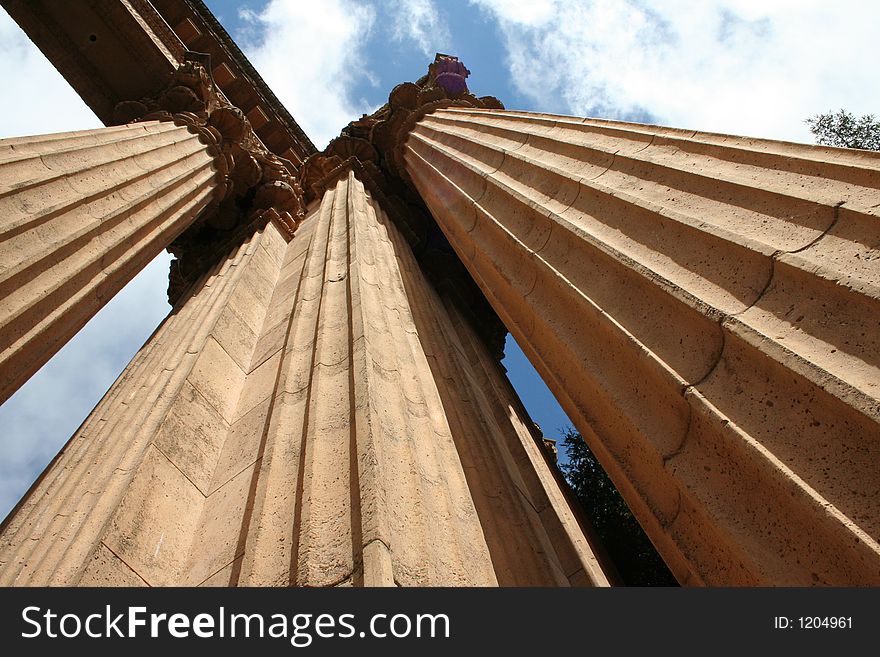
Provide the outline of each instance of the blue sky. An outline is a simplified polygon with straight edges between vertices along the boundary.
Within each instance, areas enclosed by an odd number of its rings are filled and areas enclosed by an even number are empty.
[[[880,112],[880,91],[876,71],[880,48],[875,32],[880,22],[880,4],[871,0],[654,0],[250,0],[243,2],[208,0],[208,4],[319,149],[350,120],[383,104],[394,84],[422,76],[436,51],[457,54],[473,73],[468,84],[477,95],[497,95],[508,108],[646,122],[711,131],[807,142],[812,140],[802,120],[814,114],[844,107],[858,114]],[[133,281],[37,375],[0,409],[0,517],[5,515],[76,428],[169,309],[165,299],[169,256],[162,254]],[[0,107],[0,137],[100,127],[100,123],[4,12],[0,11],[0,68],[7,102]],[[552,437],[568,422],[520,354],[512,349],[504,364],[535,420]]]

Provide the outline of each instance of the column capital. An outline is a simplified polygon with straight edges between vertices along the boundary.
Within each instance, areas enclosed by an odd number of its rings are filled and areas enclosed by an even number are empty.
[[[403,159],[403,145],[410,131],[424,115],[445,107],[460,107],[484,109],[504,109],[502,102],[494,96],[476,96],[467,88],[466,79],[471,73],[456,56],[437,53],[434,62],[429,65],[427,74],[415,82],[403,82],[393,88],[386,103],[372,114],[350,122],[326,148],[308,159],[301,172],[302,185],[307,201],[315,197],[308,187],[348,157],[353,155],[363,162],[375,162],[388,176],[401,179],[411,186]]]
[[[269,151],[257,136],[244,112],[230,103],[215,84],[203,55],[187,52],[186,59],[172,75],[167,85],[155,96],[119,102],[113,112],[114,122],[169,121],[185,127],[207,145],[215,160],[218,182],[211,204],[196,223],[168,247],[178,260],[173,266],[169,288],[169,299],[173,304],[191,283],[219,256],[226,253],[233,244],[274,219],[286,236],[291,237],[304,215],[302,192],[294,165]]]
[[[306,206],[318,200],[344,171],[354,167],[360,180],[374,193],[382,192],[379,202],[406,238],[427,276],[437,288],[451,290],[463,314],[469,318],[495,358],[502,359],[506,330],[446,240],[406,173],[403,157],[403,146],[410,131],[425,114],[447,107],[503,109],[503,104],[493,96],[477,97],[468,90],[466,79],[470,72],[456,56],[437,53],[426,74],[415,82],[405,82],[394,87],[387,103],[374,112],[349,123],[324,150],[307,158],[299,171],[299,182]]]

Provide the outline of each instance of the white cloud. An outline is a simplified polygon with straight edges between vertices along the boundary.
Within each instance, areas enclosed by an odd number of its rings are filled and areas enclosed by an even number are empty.
[[[483,4],[495,11],[499,16],[508,21],[521,25],[529,26],[535,28],[549,23],[553,18],[555,11],[556,0],[490,0],[484,3],[477,0],[475,4]]]
[[[425,54],[430,56],[438,52],[445,51],[451,42],[451,37],[447,26],[440,16],[434,3],[430,0],[398,0],[392,3],[391,12],[393,19],[393,36],[395,40],[403,42],[411,41]]]
[[[364,54],[364,48],[375,18],[374,8],[357,4],[349,0],[325,0],[321,2],[302,2],[298,0],[271,0],[261,12],[242,11],[239,16],[250,24],[250,28],[237,35],[241,41],[239,45],[267,83],[320,150],[349,122],[374,109],[362,101],[355,101],[350,98],[350,89],[359,77],[370,78]]]
[[[823,0],[725,0],[641,2],[634,0],[550,0],[535,8],[529,3],[506,0],[471,0],[497,17],[505,36],[510,72],[517,89],[545,107],[561,100],[565,113],[621,118],[650,112],[660,123],[681,127],[802,141],[812,141],[803,120],[812,114],[842,107],[857,113],[876,112],[880,104],[880,85],[876,85],[876,62],[880,60],[880,40],[876,39],[876,25],[880,24],[880,4],[865,2],[827,2]]]

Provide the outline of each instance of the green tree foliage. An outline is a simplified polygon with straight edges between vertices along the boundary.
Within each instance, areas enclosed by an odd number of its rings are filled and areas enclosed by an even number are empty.
[[[593,525],[608,554],[626,584],[630,586],[676,586],[677,582],[634,517],[630,510],[592,452],[576,430],[569,428],[563,432],[563,445],[569,457],[569,463],[560,465],[563,474]]]
[[[842,109],[836,113],[819,114],[813,117],[806,119],[805,123],[808,125],[818,144],[847,148],[853,148],[880,151],[880,121],[876,120],[874,115],[865,115],[859,118]]]

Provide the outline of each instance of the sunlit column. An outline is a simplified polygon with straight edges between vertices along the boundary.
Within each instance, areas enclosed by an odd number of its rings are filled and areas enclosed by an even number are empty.
[[[274,394],[259,447],[260,461],[252,476],[253,510],[242,532],[245,545],[241,562],[233,565],[223,580],[246,585],[368,586],[483,585],[605,585],[608,581],[521,416],[511,391],[502,387],[498,366],[468,328],[456,324],[422,274],[400,233],[352,170],[343,171],[312,208],[293,240],[272,306],[280,320],[272,332],[284,349],[272,358]]]
[[[152,121],[132,125],[50,135],[0,140],[0,403],[6,399],[39,368],[114,295],[191,223],[223,184],[212,149],[195,132],[173,123]]]
[[[607,585],[606,576],[499,367],[470,327],[443,303],[424,278],[403,238],[352,170],[333,180],[293,235],[270,209],[270,222],[203,277],[149,341],[6,522],[0,533],[0,584],[349,586],[480,585]]]
[[[448,108],[427,115],[416,124],[402,150],[406,171],[466,266],[614,480],[679,580],[689,584],[880,584],[880,355],[880,158],[877,154],[607,121],[505,111]]]

